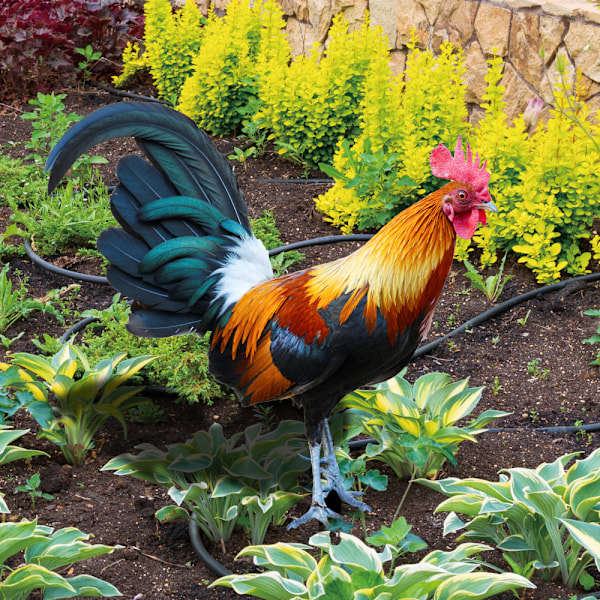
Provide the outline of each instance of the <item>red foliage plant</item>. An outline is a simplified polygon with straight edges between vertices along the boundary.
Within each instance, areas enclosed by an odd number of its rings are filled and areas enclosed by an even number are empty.
[[[94,50],[102,52],[102,59],[94,66],[93,73],[99,77],[109,75],[117,70],[122,50],[128,41],[141,38],[143,27],[143,16],[140,10],[126,6],[122,0],[99,0],[94,2],[82,0],[0,0],[0,97],[46,92],[56,86],[72,83],[78,75],[74,69],[83,58],[75,49],[91,45]]]

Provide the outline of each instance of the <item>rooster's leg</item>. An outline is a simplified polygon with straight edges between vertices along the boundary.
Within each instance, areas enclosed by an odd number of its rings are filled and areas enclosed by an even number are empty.
[[[355,496],[361,496],[363,492],[349,491],[345,489],[341,476],[335,453],[333,442],[327,420],[325,420],[323,426],[324,433],[323,440],[323,459],[321,468],[321,472],[326,481],[324,490],[325,495],[334,489],[340,499],[351,507],[356,508],[364,512],[370,512],[370,507],[365,503],[359,500]]]
[[[338,518],[341,516],[327,507],[325,503],[323,486],[321,479],[321,443],[309,441],[310,458],[312,466],[313,479],[312,506],[304,515],[296,519],[289,524],[287,530],[296,528],[312,519],[316,519],[326,526],[328,525],[328,518]]]
[[[309,440],[310,457],[312,466],[313,478],[312,506],[305,514],[288,525],[288,529],[296,528],[311,519],[317,519],[326,526],[329,526],[328,518],[340,518],[341,516],[326,506],[325,495],[334,490],[342,501],[354,508],[367,512],[371,510],[367,504],[354,497],[362,492],[349,492],[344,487],[336,457],[333,443],[327,420],[320,422],[322,434],[322,443]],[[323,449],[323,457],[321,460],[321,445]],[[322,477],[326,481],[323,487]]]

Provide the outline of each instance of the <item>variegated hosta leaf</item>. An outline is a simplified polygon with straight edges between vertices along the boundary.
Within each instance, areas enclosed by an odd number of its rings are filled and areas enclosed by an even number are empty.
[[[384,570],[378,553],[357,538],[346,533],[340,532],[340,542],[334,546],[331,542],[330,532],[319,532],[310,538],[309,543],[328,552],[330,557],[336,562],[340,564],[352,567],[357,567],[379,573]]]
[[[464,441],[475,441],[474,434],[482,432],[481,428],[495,418],[508,414],[497,411],[487,411],[468,426],[460,428],[453,425],[471,413],[481,398],[483,388],[468,388],[468,378],[455,383],[449,375],[442,373],[431,373],[418,378],[413,387],[400,376],[378,385],[374,390],[358,390],[346,396],[338,406],[338,411],[345,410],[362,422],[363,432],[372,437],[381,445],[377,448],[371,447],[368,458],[376,458],[390,465],[395,472],[418,477],[432,476],[441,468],[446,460],[453,462],[459,444]]]
[[[541,463],[535,470],[550,486],[554,487],[554,485],[563,485],[566,483],[565,476],[565,466],[571,459],[580,454],[580,452],[576,452],[567,454],[557,458],[556,460],[551,463]]]
[[[453,381],[449,375],[442,373],[429,373],[418,378],[413,387],[413,398],[418,407],[423,411],[428,404],[429,398],[439,389],[443,386],[448,384]]]
[[[0,584],[0,597],[5,598],[27,598],[33,590],[44,589],[54,589],[58,595],[54,598],[74,597],[65,594],[75,593],[75,589],[69,584],[67,580],[60,575],[38,565],[25,565],[11,572]]]
[[[106,554],[121,546],[90,545],[86,541],[91,537],[75,528],[65,528],[53,532],[52,528],[38,525],[36,521],[23,520],[18,523],[0,523],[0,565],[4,564],[8,558],[24,549],[22,564],[0,582],[0,598],[25,598],[35,589],[43,590],[45,599],[52,599],[94,596],[109,596],[120,595],[115,587],[95,577],[81,575],[67,580],[52,570],[92,557]]]
[[[586,549],[595,560],[597,568],[600,568],[600,524],[596,523],[587,523],[569,519],[559,519],[566,526],[573,538]]]
[[[565,498],[570,506],[573,513],[581,520],[588,520],[591,510],[600,510],[600,468],[572,482],[565,491]],[[597,519],[591,518],[590,522]]]
[[[572,484],[575,480],[586,476],[593,472],[600,470],[600,447],[591,453],[587,458],[576,461],[568,470],[565,477],[567,485]],[[573,456],[577,454],[577,452],[567,456]]]
[[[489,573],[478,572],[465,575],[457,575],[441,583],[437,589],[435,596],[436,600],[475,600],[483,599],[505,591],[523,587],[528,588],[535,588],[536,586],[526,578],[512,573]]]
[[[212,583],[209,587],[219,585],[231,588],[237,593],[241,595],[249,595],[266,600],[291,600],[297,598],[308,599],[308,592],[306,587],[303,583],[281,577],[278,573],[270,572],[266,572],[251,575],[230,575],[221,578]]]
[[[13,357],[13,364],[17,365],[32,372],[40,377],[48,383],[51,383],[57,373],[60,362],[55,365],[53,365],[43,357],[31,354],[23,353],[16,353]]]
[[[317,567],[317,561],[307,552],[311,547],[305,544],[291,543],[277,543],[272,545],[252,546],[247,547],[238,554],[238,557],[253,556],[255,564],[262,566],[270,565],[277,568],[288,577],[292,574],[306,580]]]

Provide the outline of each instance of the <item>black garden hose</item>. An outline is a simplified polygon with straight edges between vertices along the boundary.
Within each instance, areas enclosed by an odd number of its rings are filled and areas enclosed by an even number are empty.
[[[344,242],[367,241],[374,236],[371,234],[354,234],[350,235],[334,235],[319,237],[292,243],[269,250],[269,256],[274,256],[281,253],[301,248],[320,245],[324,245],[332,243]]]
[[[220,577],[232,574],[231,572],[213,557],[201,541],[200,533],[198,524],[191,518],[189,521],[189,534],[191,543],[195,551],[199,557],[210,570]]]
[[[97,276],[71,271],[57,266],[44,260],[35,253],[31,247],[29,240],[26,239],[24,243],[25,249],[28,256],[34,263],[53,273],[88,282],[94,283],[107,284],[109,283],[106,277]]]
[[[97,82],[90,82],[92,86],[117,96],[131,99],[157,103],[163,104],[170,107],[174,108],[172,102],[166,100],[133,93],[120,90],[113,88]]]

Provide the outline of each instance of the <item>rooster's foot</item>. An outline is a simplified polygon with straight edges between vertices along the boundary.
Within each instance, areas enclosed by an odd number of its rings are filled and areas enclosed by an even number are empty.
[[[326,528],[329,524],[328,518],[329,519],[341,518],[341,515],[326,507],[318,505],[313,505],[305,514],[291,522],[287,527],[287,530],[295,529],[313,519],[320,521]]]
[[[331,484],[325,486],[324,493],[327,494],[333,490],[338,496],[341,501],[344,502],[353,508],[355,508],[364,512],[371,512],[371,507],[358,499],[363,493],[358,491],[350,491],[346,490],[341,481],[335,481]]]

